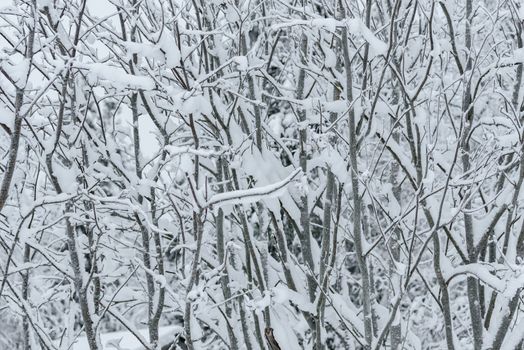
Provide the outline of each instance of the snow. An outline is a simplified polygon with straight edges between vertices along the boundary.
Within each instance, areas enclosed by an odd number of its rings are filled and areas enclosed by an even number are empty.
[[[6,70],[8,74],[15,82],[18,87],[24,87],[29,73],[29,59],[24,58],[17,62],[12,65],[5,65],[1,66]]]
[[[333,18],[316,18],[311,20],[301,20],[297,19],[285,22],[275,25],[273,25],[273,29],[278,29],[286,27],[301,25],[304,25],[312,27],[316,27],[325,28],[331,31],[335,31],[337,27],[340,27],[343,23]]]
[[[154,58],[161,60],[163,56],[158,46],[150,43],[145,43],[128,41],[123,43],[123,44],[127,51],[128,56],[130,57],[134,54],[137,54],[143,57]]]
[[[515,49],[513,53],[514,60],[517,62],[524,62],[524,48],[517,48],[519,49]]]
[[[165,32],[156,44],[148,42],[134,42],[128,41],[123,43],[129,57],[136,53],[139,57],[143,57],[156,60],[160,63],[166,65],[166,68],[171,69],[180,65],[181,56],[176,42],[172,36],[166,33]]]
[[[519,344],[524,338],[524,332],[521,331],[524,327],[524,319],[521,319],[517,324],[512,327],[514,328],[510,330],[505,338],[501,347],[501,349],[517,349]]]
[[[116,13],[116,7],[113,5],[111,0],[96,0],[96,2],[87,2],[86,5],[89,12],[91,14],[100,18],[104,18],[109,15]],[[44,0],[45,3],[51,2],[51,0]]]
[[[443,273],[444,277],[448,280],[455,276],[462,274],[466,274],[476,276],[482,282],[486,285],[498,291],[504,290],[504,283],[495,275],[490,272],[495,271],[495,267],[489,265],[476,263],[469,263],[471,264],[462,265],[450,270],[444,270]]]
[[[405,350],[442,349],[449,340],[459,349],[473,349],[471,308],[494,301],[491,322],[482,334],[483,346],[489,348],[498,333],[508,330],[501,349],[514,349],[522,339],[523,316],[510,302],[524,290],[524,269],[520,238],[523,225],[522,152],[524,145],[521,110],[524,94],[518,80],[524,57],[514,22],[524,18],[524,2],[502,2],[502,6],[473,2],[471,49],[464,47],[467,13],[458,1],[444,0],[432,9],[430,0],[400,1],[396,19],[369,2],[345,2],[346,13],[310,2],[274,1],[253,6],[247,1],[213,0],[212,7],[198,1],[137,1],[134,7],[127,1],[99,0],[86,2],[88,9],[79,23],[79,2],[37,0],[35,13],[30,1],[0,0],[0,123],[12,131],[15,115],[23,115],[20,139],[0,130],[0,280],[0,347],[14,348],[21,343],[23,315],[29,319],[31,348],[69,349],[86,350],[85,317],[94,321],[104,349],[141,350],[147,339],[148,305],[161,308],[161,345],[191,329],[195,350],[229,348],[234,335],[243,350],[248,340],[257,348],[256,316],[263,332],[264,311],[269,309],[274,335],[282,350],[313,349],[318,324],[318,339],[335,349],[357,349],[367,340],[374,350],[393,348],[387,321],[399,325]],[[33,15],[38,16],[33,57],[26,59]],[[474,92],[472,124],[464,122],[467,90]],[[468,292],[467,283],[473,279],[483,287],[484,299]],[[444,310],[452,314],[452,339],[447,339]],[[445,301],[436,273],[440,270],[446,283],[449,305]],[[102,291],[98,313],[94,313],[98,280]],[[361,227],[361,254],[355,245],[356,227]],[[346,43],[351,61],[351,76],[343,58]],[[465,65],[470,52],[473,64],[462,74],[457,66]],[[54,174],[63,192],[58,196],[50,177]],[[463,141],[468,143],[470,165],[465,162]],[[363,282],[362,262],[368,267],[368,285]],[[353,135],[348,121],[354,116],[358,134]],[[21,293],[24,276],[28,276],[27,297]],[[81,39],[73,51],[77,22]],[[339,41],[343,29],[348,29],[348,42]],[[190,322],[181,327],[187,305]],[[506,329],[501,328],[506,315],[513,315]],[[76,288],[84,285],[87,299]],[[359,182],[349,181],[353,171]],[[129,102],[138,94],[136,107]],[[364,325],[371,320],[371,333]],[[393,315],[392,304],[400,306]]]
[[[282,304],[290,302],[301,310],[316,316],[316,308],[314,304],[310,302],[304,295],[291,290],[285,286],[279,285],[271,290],[271,301],[280,304]],[[269,304],[269,298],[267,301],[267,307]]]
[[[14,115],[11,111],[7,109],[5,105],[0,101],[0,122],[12,130],[14,124],[14,120],[15,116]],[[4,130],[1,127],[0,130]]]
[[[388,49],[388,45],[382,41],[378,39],[370,29],[363,23],[361,19],[355,19],[349,19],[347,22],[349,29],[350,33],[357,34],[361,35],[370,45],[370,51],[372,54],[372,56],[385,55]]]
[[[69,169],[56,161],[53,168],[54,173],[58,180],[63,191],[70,193],[76,192],[78,184],[77,177],[80,173],[76,165],[74,163]]]
[[[337,27],[348,26],[350,34],[360,36],[369,43],[372,56],[385,55],[388,49],[388,45],[376,37],[376,36],[365,24],[360,18],[353,18],[342,21],[337,20],[333,18],[317,18],[310,20],[299,20],[297,19],[281,23],[273,26],[274,30],[292,26],[303,25],[310,27],[316,27],[325,28],[331,31],[335,31]]]
[[[247,57],[243,56],[236,56],[232,58],[232,60],[236,65],[237,70],[242,71],[242,72],[247,71],[248,67],[248,62]]]
[[[204,207],[213,207],[218,208],[223,205],[227,205],[243,203],[252,203],[264,198],[269,197],[269,198],[281,196],[285,190],[287,185],[299,174],[301,173],[301,169],[297,169],[281,181],[270,185],[243,190],[232,191],[213,195],[206,203]]]
[[[323,49],[325,57],[324,63],[327,69],[328,68],[333,68],[336,66],[337,60],[336,53],[335,55],[334,51],[327,47],[324,47]]]
[[[87,69],[88,73],[88,79],[95,83],[99,80],[110,82],[114,86],[121,88],[136,88],[146,90],[151,90],[155,88],[155,82],[150,77],[134,75],[126,73],[123,69],[108,64],[98,63],[90,63],[92,64],[79,65],[79,68]]]
[[[186,154],[190,154],[197,155],[201,157],[207,157],[205,158],[215,157],[224,154],[226,151],[226,149],[222,150],[216,150],[201,148],[197,149],[187,146],[184,147],[180,146],[175,146],[169,145],[165,147],[165,148],[171,156]]]
[[[181,106],[180,111],[185,114],[194,113],[200,113],[208,116],[211,112],[211,107],[209,102],[207,98],[206,98],[201,94],[192,94],[184,99]]]
[[[139,340],[129,331],[117,331],[119,332],[104,333],[100,336],[103,349],[99,350],[143,350],[143,347]],[[174,337],[174,335],[182,331],[182,327],[178,326],[159,327],[159,345],[162,346],[168,344]],[[89,350],[87,339],[84,335],[77,338],[70,350]],[[140,329],[139,334],[146,339],[148,339],[148,329]],[[55,342],[57,345],[61,342],[57,341]]]
[[[349,108],[347,101],[343,100],[340,100],[336,101],[324,102],[323,105],[326,111],[336,113],[342,113],[348,110]]]

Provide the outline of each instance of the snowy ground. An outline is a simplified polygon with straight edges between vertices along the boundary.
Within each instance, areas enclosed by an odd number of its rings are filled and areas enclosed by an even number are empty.
[[[129,331],[121,331],[115,332],[101,334],[101,342],[103,346],[103,350],[142,350],[143,347],[138,339]],[[167,345],[173,338],[174,333],[180,330],[180,326],[168,326],[159,328],[160,346]],[[85,336],[79,337],[70,350],[89,350],[88,342]],[[148,339],[148,329],[140,329],[139,331],[140,335],[146,339]]]

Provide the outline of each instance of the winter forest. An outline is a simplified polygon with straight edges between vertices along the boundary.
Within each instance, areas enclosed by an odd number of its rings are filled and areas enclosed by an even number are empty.
[[[0,0],[0,350],[326,350],[330,349],[367,350],[524,350],[524,3],[516,0]]]

